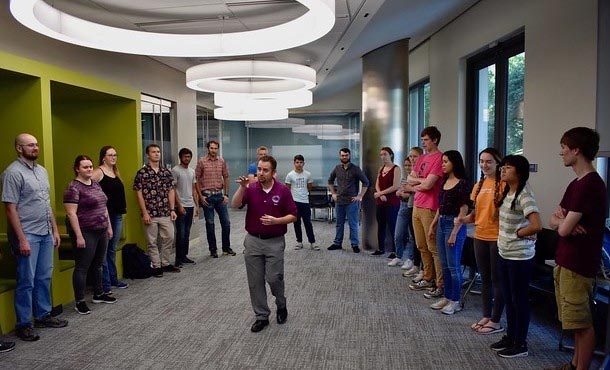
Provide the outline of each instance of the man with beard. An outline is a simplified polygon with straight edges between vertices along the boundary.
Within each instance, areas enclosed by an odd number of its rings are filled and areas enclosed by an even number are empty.
[[[278,324],[285,324],[287,317],[286,298],[284,292],[284,262],[285,236],[288,224],[296,220],[297,209],[290,190],[280,182],[274,179],[276,172],[277,162],[272,156],[264,156],[258,161],[257,174],[257,182],[250,184],[247,177],[241,176],[237,181],[240,185],[231,202],[232,208],[242,208],[247,205],[245,224],[247,234],[244,241],[245,252],[245,262],[251,301],[256,318],[255,322],[251,328],[251,332],[258,332],[264,329],[269,323],[270,310],[268,306],[265,279],[269,285],[271,292],[276,298]]]
[[[351,151],[347,148],[342,148],[340,151],[340,159],[341,163],[336,166],[331,173],[328,180],[329,187],[334,201],[337,220],[336,231],[336,235],[332,245],[327,248],[329,250],[338,250],[342,249],[342,243],[344,235],[344,224],[347,216],[350,232],[350,241],[353,252],[360,253],[359,245],[358,216],[359,203],[369,187],[369,180],[359,167],[350,162]],[[362,183],[362,189],[358,192],[359,182]],[[335,189],[335,179],[338,183]]]
[[[187,148],[182,148],[179,153],[180,164],[172,167],[172,175],[176,184],[176,199],[177,217],[175,223],[176,234],[175,241],[176,248],[175,259],[175,267],[182,267],[184,263],[193,265],[194,261],[188,258],[190,232],[193,221],[193,217],[198,217],[199,213],[197,198],[195,173],[193,169],[189,167],[192,157],[192,151]]]
[[[57,328],[67,326],[68,321],[50,316],[51,304],[50,285],[53,266],[53,249],[60,245],[60,237],[50,201],[50,188],[47,171],[36,162],[39,154],[39,147],[36,137],[23,133],[15,138],[15,147],[18,158],[9,165],[2,175],[2,200],[5,205],[8,222],[8,240],[17,259],[17,285],[15,293],[15,310],[17,318],[16,336],[25,341],[35,341],[40,339],[33,329],[31,320],[34,316],[34,326]]]

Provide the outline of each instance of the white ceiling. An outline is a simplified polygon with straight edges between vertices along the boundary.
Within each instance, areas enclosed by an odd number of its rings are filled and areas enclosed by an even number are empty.
[[[331,32],[318,40],[294,49],[246,57],[222,58],[222,60],[239,59],[271,60],[309,65],[318,71],[318,86],[314,91],[318,98],[337,94],[361,82],[360,57],[368,52],[393,41],[409,37],[412,47],[418,44],[479,0],[335,0],[336,23]],[[296,0],[44,0],[49,4],[67,13],[99,23],[135,30],[169,33],[216,33],[254,30],[286,22],[303,14],[307,9]],[[219,58],[187,58],[153,57],[158,61],[181,71],[197,64],[220,60]],[[199,93],[199,101],[212,101],[205,93]]]

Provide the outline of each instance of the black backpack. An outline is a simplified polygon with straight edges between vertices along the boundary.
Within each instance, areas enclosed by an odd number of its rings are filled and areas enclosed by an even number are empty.
[[[144,279],[152,276],[151,262],[149,256],[135,244],[127,244],[122,248],[123,266],[123,274],[124,278],[135,279]]]

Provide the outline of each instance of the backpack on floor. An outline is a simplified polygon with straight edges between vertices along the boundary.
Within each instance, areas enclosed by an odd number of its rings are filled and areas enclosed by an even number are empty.
[[[124,246],[122,250],[123,264],[123,274],[124,278],[135,279],[144,279],[152,276],[151,262],[149,256],[141,249],[134,244],[129,244]]]

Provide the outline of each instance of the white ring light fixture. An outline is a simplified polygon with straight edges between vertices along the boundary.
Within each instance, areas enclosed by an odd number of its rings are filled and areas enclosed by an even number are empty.
[[[286,119],[288,118],[288,109],[284,108],[264,109],[243,109],[232,107],[223,107],[214,109],[214,119],[233,121],[268,121]]]
[[[37,32],[64,42],[97,49],[133,54],[178,57],[213,57],[258,54],[288,49],[309,43],[327,34],[335,24],[335,0],[296,0],[309,10],[300,17],[282,24],[258,30],[220,34],[172,34],[137,31],[108,26],[81,19],[54,8],[42,0],[10,0],[10,11],[20,23]]]
[[[252,107],[265,106],[281,106],[287,108],[296,108],[310,106],[313,102],[313,95],[311,91],[307,90],[299,90],[282,93],[262,93],[250,94],[228,93],[214,93],[214,104],[221,107],[232,106]]]
[[[233,61],[219,62],[197,65],[186,70],[186,84],[189,88],[200,91],[212,93],[275,93],[314,88],[316,81],[316,71],[312,68],[298,64],[278,62],[244,60],[246,61]]]

